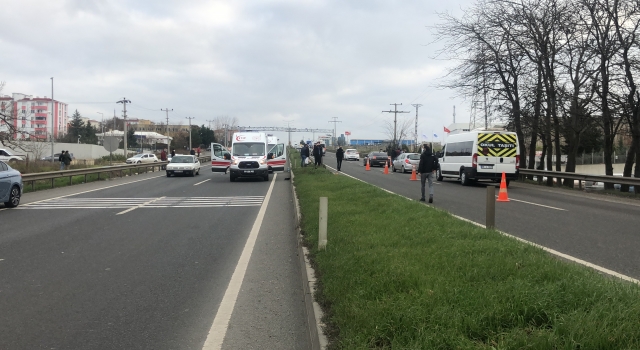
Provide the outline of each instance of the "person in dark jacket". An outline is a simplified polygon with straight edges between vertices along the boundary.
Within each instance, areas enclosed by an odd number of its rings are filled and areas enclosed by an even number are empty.
[[[317,142],[314,146],[313,150],[313,154],[315,162],[315,168],[316,168],[320,165],[322,165],[322,160],[323,150],[322,146],[318,143]]]
[[[172,149],[171,154],[170,152],[172,158],[173,157],[174,157],[176,153],[175,154],[175,149]]]
[[[65,151],[64,155],[62,157],[62,163],[64,163],[65,169],[69,169],[71,161],[72,161],[71,157],[69,153],[69,151]]]
[[[309,148],[308,144],[304,144],[300,151],[301,157],[301,166],[304,167],[306,166],[306,159],[309,158],[310,155]]]
[[[336,150],[337,168],[338,172],[339,171],[341,170],[341,166],[344,156],[344,151],[341,146]]]
[[[196,153],[194,149],[192,148],[191,147],[190,154],[191,155],[196,155]]]
[[[428,181],[429,191],[429,203],[433,203],[434,189],[433,182],[435,178],[437,169],[439,165],[438,158],[432,154],[431,150],[428,145],[424,144],[424,150],[420,157],[420,162],[418,167],[418,171],[421,177],[421,195],[420,201],[425,201],[425,182]]]
[[[62,150],[58,158],[60,169],[58,170],[64,170],[64,166],[63,157],[66,151]]]

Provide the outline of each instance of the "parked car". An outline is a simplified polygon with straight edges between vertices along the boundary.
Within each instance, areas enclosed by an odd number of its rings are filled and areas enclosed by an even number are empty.
[[[357,150],[355,149],[348,149],[345,151],[344,158],[346,160],[353,160],[358,161],[360,160],[360,156]]]
[[[16,207],[19,205],[23,189],[22,176],[20,172],[10,167],[7,163],[0,161],[0,203],[4,203],[5,207],[11,208]]]
[[[401,153],[392,163],[392,171],[395,172],[398,170],[403,173],[407,172],[411,172],[415,165],[416,171],[419,165],[420,159],[420,153]]]
[[[194,176],[199,173],[201,165],[199,161],[198,157],[191,155],[177,155],[172,157],[170,163],[166,167],[166,174],[168,178],[172,175],[187,175]]]
[[[23,156],[15,154],[14,152],[8,149],[4,148],[0,148],[0,161],[6,162],[23,161],[26,159]]]
[[[145,153],[143,154],[138,154],[132,157],[127,159],[126,162],[128,164],[150,163],[151,163],[159,161],[156,155],[149,153]]]
[[[382,152],[372,152],[370,153],[364,157],[364,161],[363,165],[367,165],[367,160],[369,160],[370,164],[370,166],[377,166],[384,167],[384,166],[388,161],[388,156],[386,153]]]

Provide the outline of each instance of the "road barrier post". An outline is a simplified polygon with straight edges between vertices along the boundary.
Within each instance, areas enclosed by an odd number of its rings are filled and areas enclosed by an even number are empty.
[[[495,228],[495,201],[496,203],[495,194],[495,186],[489,185],[487,186],[486,205],[486,228],[491,229]]]
[[[319,214],[319,236],[318,247],[320,251],[326,249],[327,241],[327,227],[328,201],[328,197],[320,197]]]

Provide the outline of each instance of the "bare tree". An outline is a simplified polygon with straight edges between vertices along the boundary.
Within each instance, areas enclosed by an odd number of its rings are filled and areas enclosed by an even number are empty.
[[[385,120],[382,127],[384,134],[390,141],[395,139],[400,142],[408,137],[412,131],[413,125],[413,120],[409,118],[403,118],[398,120],[395,129],[394,128],[394,122],[387,120]],[[392,145],[393,148],[398,147],[397,143],[396,145]],[[394,130],[397,132],[394,134]]]

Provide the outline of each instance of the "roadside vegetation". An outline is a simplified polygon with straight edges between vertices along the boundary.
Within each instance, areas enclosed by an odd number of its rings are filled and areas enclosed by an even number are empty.
[[[325,310],[325,320],[332,349],[627,349],[640,349],[640,286],[603,276],[590,269],[558,259],[539,249],[455,218],[443,211],[386,192],[375,187],[322,168],[299,168],[299,154],[291,151],[295,185],[301,208],[303,234],[320,282],[316,297]],[[319,197],[329,197],[327,250],[318,251],[317,243]]]

